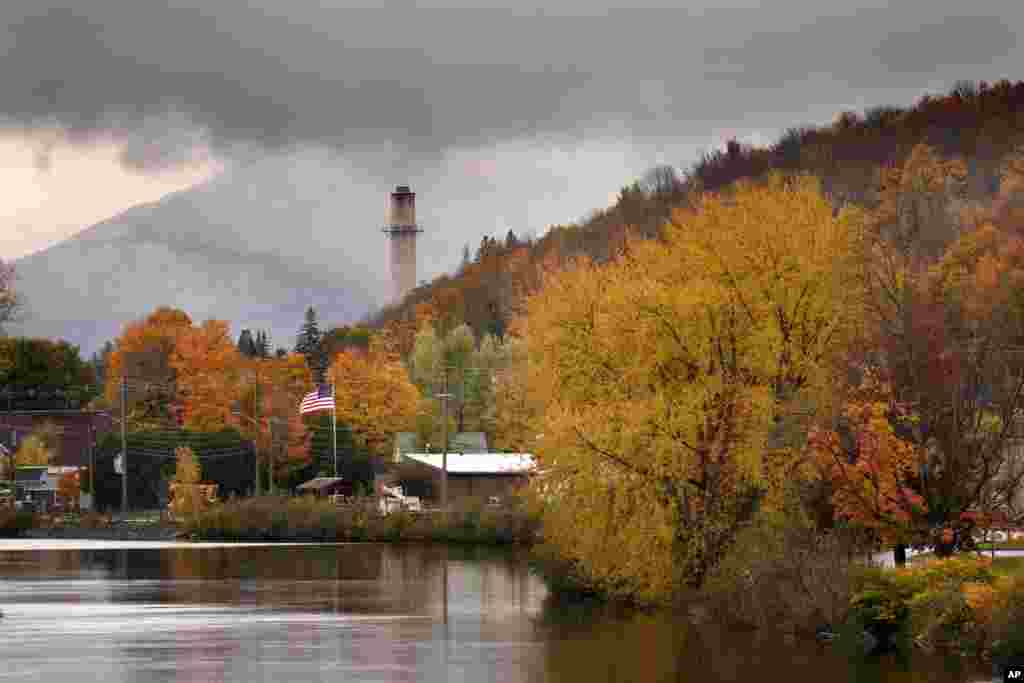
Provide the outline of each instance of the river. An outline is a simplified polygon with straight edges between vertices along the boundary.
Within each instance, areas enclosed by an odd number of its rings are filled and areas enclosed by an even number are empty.
[[[832,646],[692,624],[664,615],[614,615],[588,606],[555,604],[519,552],[437,546],[233,544],[0,540],[0,679],[53,682],[346,681],[594,682],[669,681],[690,683],[804,681],[891,683],[990,681],[990,671],[954,660],[916,656],[907,666],[892,658],[850,659]]]

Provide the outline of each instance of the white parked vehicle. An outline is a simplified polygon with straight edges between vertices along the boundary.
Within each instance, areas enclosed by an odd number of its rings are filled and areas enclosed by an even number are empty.
[[[389,487],[385,486],[381,488],[381,494],[379,498],[379,509],[381,514],[388,514],[395,511],[404,510],[419,512],[422,511],[421,499],[417,497],[405,496],[401,487]]]

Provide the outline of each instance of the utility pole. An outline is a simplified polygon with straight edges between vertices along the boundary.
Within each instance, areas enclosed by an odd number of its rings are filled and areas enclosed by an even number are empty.
[[[260,428],[259,416],[260,410],[260,398],[259,394],[260,386],[259,375],[257,370],[255,386],[254,419],[256,429],[254,443],[255,487],[254,492],[255,496],[259,496],[261,487],[260,476],[259,450]]]
[[[91,499],[90,511],[96,511],[96,495],[95,484],[95,431],[90,417],[90,423],[88,428],[89,466],[89,484]]]
[[[270,421],[271,435],[271,445],[268,462],[269,491],[271,495],[277,495],[277,488],[274,475],[274,464],[276,451],[280,438],[280,430],[277,419],[272,417]]]
[[[337,434],[336,405],[336,396],[335,385],[332,381],[331,389],[332,397],[331,411],[332,427],[332,448],[334,464],[334,477],[338,478]]]
[[[442,464],[441,487],[441,505],[443,510],[447,510],[447,454],[449,446],[448,423],[448,415],[447,408],[449,395],[448,390],[448,374],[449,366],[444,366],[444,386],[443,393],[439,396],[442,400],[443,414],[443,443]]]
[[[127,402],[128,389],[126,376],[122,375],[121,382],[121,425],[122,447],[121,453],[122,475],[122,493],[121,510],[123,519],[127,517],[128,509],[128,473],[127,450],[127,422],[126,418],[127,410],[126,406]]]

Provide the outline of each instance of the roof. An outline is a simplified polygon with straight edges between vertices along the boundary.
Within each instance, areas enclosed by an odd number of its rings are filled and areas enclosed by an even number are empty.
[[[449,440],[449,452],[457,452],[482,454],[488,452],[488,448],[486,436],[485,432],[461,432],[456,434]]]
[[[525,474],[531,472],[535,467],[534,455],[522,453],[451,453],[447,454],[447,472],[454,474]],[[441,469],[443,456],[439,453],[410,453],[405,456],[410,459],[432,467],[436,469]]]
[[[417,436],[415,432],[399,432],[395,434],[395,447],[401,455],[416,449],[416,438]]]
[[[43,483],[47,480],[48,466],[21,466],[16,468],[15,473],[15,478],[18,483]]]
[[[450,435],[448,449],[450,453],[488,453],[487,438],[485,432],[460,432]],[[417,434],[413,432],[396,432],[395,437],[395,447],[400,455],[404,455],[415,450],[417,446]]]
[[[344,482],[344,478],[326,477],[317,477],[298,486],[296,489],[302,491],[323,490],[333,485]]]

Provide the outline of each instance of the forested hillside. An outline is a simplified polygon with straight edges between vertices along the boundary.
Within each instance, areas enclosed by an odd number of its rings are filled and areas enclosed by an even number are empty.
[[[948,95],[926,95],[910,108],[878,107],[861,113],[841,112],[830,127],[792,127],[774,145],[758,148],[727,141],[724,149],[705,156],[681,177],[670,166],[653,169],[644,179],[623,188],[615,205],[578,224],[553,226],[538,240],[520,240],[511,232],[504,241],[485,237],[473,258],[469,254],[456,274],[443,276],[411,292],[401,303],[384,310],[368,321],[372,327],[409,325],[415,319],[417,307],[429,303],[440,326],[447,330],[465,321],[479,337],[488,332],[502,332],[523,294],[536,288],[544,268],[556,268],[575,256],[586,255],[602,263],[621,246],[628,231],[646,237],[658,236],[673,206],[686,205],[698,192],[719,190],[739,179],[760,177],[772,170],[810,173],[821,178],[823,189],[836,205],[851,202],[873,209],[882,201],[885,180],[906,163],[914,146],[924,142],[943,158],[962,158],[966,170],[963,182],[952,199],[962,207],[993,196],[999,185],[1000,167],[1009,153],[1024,143],[1024,82],[1001,81],[993,84],[959,83]],[[406,333],[402,351],[409,352],[412,336]]]

